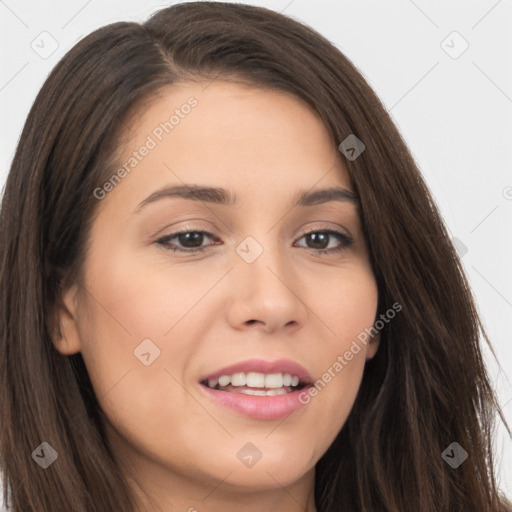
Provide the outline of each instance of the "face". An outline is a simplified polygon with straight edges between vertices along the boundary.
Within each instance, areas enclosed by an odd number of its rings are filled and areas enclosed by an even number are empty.
[[[120,152],[118,176],[94,192],[98,200],[98,214],[91,231],[83,281],[67,289],[59,316],[62,336],[55,344],[63,354],[81,353],[106,420],[107,437],[123,467],[154,488],[174,480],[184,489],[198,484],[210,490],[225,477],[222,489],[264,490],[312,480],[315,465],[342,428],[358,392],[366,359],[375,353],[379,340],[359,345],[348,361],[345,356],[363,330],[372,326],[377,314],[377,290],[349,177],[340,154],[322,122],[306,104],[286,94],[214,80],[209,86],[189,83],[177,84],[155,99],[131,122]],[[186,185],[225,190],[182,194],[165,189]],[[338,193],[310,195],[326,189],[338,189]]]

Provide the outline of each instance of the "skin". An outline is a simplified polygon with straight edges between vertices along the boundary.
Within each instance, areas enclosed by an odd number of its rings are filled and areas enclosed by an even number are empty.
[[[106,419],[107,437],[119,465],[137,493],[140,510],[183,511],[315,511],[313,491],[316,461],[324,454],[344,424],[358,392],[366,359],[375,355],[379,341],[375,336],[309,403],[283,420],[253,419],[219,405],[201,393],[199,378],[227,365],[253,357],[267,359],[290,358],[305,367],[316,380],[324,374],[365,328],[371,327],[376,319],[378,294],[356,206],[349,202],[332,201],[309,207],[292,207],[294,196],[299,191],[337,186],[353,190],[342,158],[320,118],[306,104],[291,95],[217,80],[210,84],[181,83],[165,90],[134,117],[121,148],[121,166],[147,139],[150,134],[192,95],[199,103],[111,192],[98,202],[99,213],[92,227],[83,281],[66,289],[58,315],[62,337],[54,345],[63,355],[81,352]],[[179,198],[163,198],[134,213],[139,203],[161,187],[187,183],[227,188],[239,198],[236,206],[219,205]],[[200,242],[206,251],[192,254],[171,251],[156,241],[184,227],[214,233]],[[324,242],[328,249],[343,247],[340,253],[320,254],[307,231],[324,232],[329,228],[354,238],[350,247],[332,235]],[[263,253],[250,265],[234,250],[249,235],[263,248]],[[160,356],[146,367],[133,352],[147,337],[160,349]],[[236,456],[247,442],[255,444],[263,456],[249,469]],[[169,243],[182,248],[194,246],[185,240],[175,238]],[[151,497],[152,505],[142,496],[142,489]]]

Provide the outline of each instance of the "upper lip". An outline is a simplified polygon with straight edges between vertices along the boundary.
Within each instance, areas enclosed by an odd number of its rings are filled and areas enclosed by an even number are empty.
[[[313,378],[305,368],[299,364],[289,359],[281,359],[270,361],[255,358],[242,361],[222,368],[202,377],[200,381],[204,381],[217,378],[224,375],[230,375],[243,372],[256,372],[268,374],[278,373],[289,374],[299,377],[300,382],[304,384],[309,384],[313,382]]]

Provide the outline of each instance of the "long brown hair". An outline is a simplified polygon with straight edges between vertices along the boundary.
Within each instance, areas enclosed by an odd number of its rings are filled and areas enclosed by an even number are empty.
[[[166,86],[184,80],[232,80],[291,93],[313,107],[325,123],[336,146],[353,133],[365,144],[365,151],[355,160],[345,159],[355,191],[360,195],[362,220],[379,292],[379,314],[397,302],[404,308],[381,332],[381,345],[374,359],[367,363],[360,391],[346,424],[316,466],[315,501],[319,512],[363,511],[474,512],[507,510],[495,484],[492,448],[493,425],[498,415],[503,420],[482,359],[480,340],[488,340],[477,314],[464,272],[440,215],[409,151],[382,104],[354,65],[335,47],[311,28],[276,12],[255,6],[207,1],[180,4],[158,11],[146,23],[122,22],[103,27],[82,40],[63,57],[43,85],[27,118],[5,187],[0,214],[0,348],[1,467],[5,480],[5,500],[13,512],[129,512],[134,510],[135,496],[119,470],[104,437],[101,412],[80,354],[65,357],[54,348],[52,314],[64,287],[79,277],[86,254],[88,235],[98,202],[93,193],[116,169],[115,157],[127,115]],[[55,449],[59,457],[45,470],[35,463],[30,454],[44,441]],[[456,470],[446,463],[440,454],[455,441],[470,455]]]

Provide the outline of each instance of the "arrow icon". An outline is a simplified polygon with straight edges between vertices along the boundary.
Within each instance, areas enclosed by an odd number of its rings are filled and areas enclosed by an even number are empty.
[[[454,469],[458,468],[468,457],[468,454],[461,445],[454,441],[443,451],[441,455],[444,460],[448,464]]]
[[[262,452],[252,443],[248,442],[237,452],[237,457],[247,468],[251,468],[260,460],[262,456]]]
[[[445,37],[441,42],[440,45],[443,50],[450,58],[454,59],[458,59],[469,47],[469,43],[458,31],[453,31]]]
[[[348,160],[353,161],[365,150],[365,146],[361,140],[354,134],[350,134],[339,144],[338,148],[345,156]]]
[[[252,237],[248,236],[237,245],[236,250],[237,254],[247,263],[251,263],[257,259],[261,254],[263,250],[262,246]],[[249,241],[251,245],[249,247]]]
[[[58,454],[54,448],[47,442],[43,442],[35,448],[31,454],[32,459],[40,466],[44,469],[46,469],[58,458]]]
[[[144,366],[149,366],[160,356],[161,352],[158,346],[150,339],[146,337],[134,350],[134,354]]]

